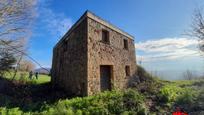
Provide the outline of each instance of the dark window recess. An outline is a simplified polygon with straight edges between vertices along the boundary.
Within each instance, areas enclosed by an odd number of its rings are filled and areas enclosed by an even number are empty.
[[[66,52],[68,48],[67,49],[68,45],[68,41],[64,41],[63,43],[63,47],[62,45],[64,52]]]
[[[106,30],[102,30],[102,42],[110,44],[108,43],[110,43],[109,36],[109,32]]]
[[[123,41],[124,45],[124,49],[128,49],[128,40],[124,39]]]
[[[130,76],[130,67],[129,66],[125,66],[125,70],[126,76]]]

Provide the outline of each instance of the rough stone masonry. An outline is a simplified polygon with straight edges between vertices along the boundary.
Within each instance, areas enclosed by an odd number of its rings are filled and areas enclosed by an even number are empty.
[[[92,95],[98,93],[102,91],[114,89],[123,89],[127,87],[128,80],[134,75],[136,74],[136,61],[134,41],[134,37],[105,21],[99,17],[88,11],[86,11],[81,17],[71,28],[56,45],[53,50],[52,75],[51,81],[54,85],[64,89],[69,95],[73,95],[82,96]]]

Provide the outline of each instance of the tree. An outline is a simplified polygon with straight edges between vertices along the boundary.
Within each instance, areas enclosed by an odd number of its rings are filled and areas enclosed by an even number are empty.
[[[11,69],[13,64],[15,64],[16,60],[11,53],[5,50],[3,51],[1,51],[0,54],[0,69],[1,67],[0,72],[0,77],[2,77],[7,70],[8,72],[10,68]]]
[[[21,36],[25,37],[25,32],[27,35],[26,31],[29,30],[28,28],[32,21],[31,21],[35,15],[34,12],[34,7],[36,3],[36,1],[34,0],[1,0],[0,3],[0,39],[13,39],[17,38]]]
[[[183,74],[183,78],[186,80],[191,80],[196,77],[194,73],[192,71],[188,70],[186,70]]]
[[[16,66],[18,66],[24,54],[26,54],[26,42],[31,32],[30,29],[32,22],[32,21],[35,16],[35,12],[34,14],[35,8],[36,0],[0,0],[0,57],[1,61],[0,63],[6,68],[0,68],[0,72],[4,72],[9,70],[9,67],[15,64],[14,62],[16,62]],[[13,63],[7,63],[8,59],[8,58],[12,60],[14,57],[16,61],[10,61]],[[10,64],[7,66],[3,64],[5,64]],[[7,54],[7,56],[6,57],[3,55]],[[15,72],[16,74],[17,70],[17,68]],[[14,76],[15,78],[15,73]]]
[[[192,28],[191,34],[189,34],[195,37],[198,38],[199,43],[199,47],[200,51],[202,51],[204,54],[204,17],[201,9],[196,9],[194,14],[193,17],[193,22],[191,26]]]
[[[20,62],[19,66],[19,70],[23,71],[27,71],[27,72],[31,71],[35,69],[35,65],[30,61],[28,60],[24,60]]]

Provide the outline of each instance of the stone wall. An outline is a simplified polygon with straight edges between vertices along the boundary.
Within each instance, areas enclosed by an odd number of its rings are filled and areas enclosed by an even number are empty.
[[[88,18],[88,95],[96,94],[96,93],[100,92],[100,65],[112,65],[112,76],[111,80],[112,84],[112,88],[119,89],[124,89],[127,85],[128,79],[135,74],[136,70],[136,62],[135,51],[134,40],[127,37],[101,24],[90,18]],[[102,39],[102,29],[108,30],[109,34],[110,44],[106,44],[101,41]],[[128,77],[126,76],[125,71],[125,67],[126,65],[130,66],[130,76]],[[123,39],[127,39],[128,41],[128,50],[124,49],[123,40]]]
[[[58,44],[57,45],[53,50],[53,54],[52,73],[52,77],[51,81],[53,84],[66,90],[66,92],[70,95],[78,95],[83,96],[87,95],[87,19],[85,19],[74,29],[70,33],[65,39],[63,37],[63,41]]]
[[[123,89],[127,87],[127,83],[130,77],[136,74],[136,62],[134,42],[133,37],[126,33],[114,27],[110,24],[106,22],[98,17],[88,12],[86,12],[76,23],[60,41],[53,50],[52,75],[51,82],[56,86],[58,86],[66,90],[68,94],[73,95],[77,95],[81,96],[92,95],[101,92],[100,75],[100,65],[110,65],[111,69],[112,69],[111,74],[111,89]],[[102,39],[102,31],[103,29],[108,31],[109,33],[110,44],[107,44],[101,41]],[[125,70],[126,65],[130,67],[130,74],[131,75],[127,76]],[[128,50],[124,48],[124,38],[128,43]]]

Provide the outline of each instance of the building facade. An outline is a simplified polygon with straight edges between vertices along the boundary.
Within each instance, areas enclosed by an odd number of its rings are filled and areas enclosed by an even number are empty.
[[[77,21],[65,35],[56,45],[53,50],[52,76],[51,81],[53,84],[66,90],[68,94],[72,95],[76,95],[83,96],[92,95],[102,91],[114,89],[122,89],[126,88],[129,79],[136,74],[136,61],[134,41],[134,37],[126,33],[97,16],[90,12],[86,11],[82,17]]]

